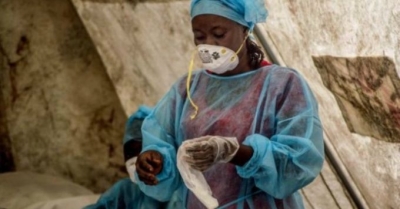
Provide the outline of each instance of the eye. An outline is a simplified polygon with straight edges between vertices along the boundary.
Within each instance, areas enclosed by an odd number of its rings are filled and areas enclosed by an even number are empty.
[[[196,41],[202,41],[206,39],[206,34],[198,30],[194,30],[193,33],[195,42]]]
[[[219,39],[224,38],[225,34],[226,33],[214,33],[214,37]]]
[[[195,36],[195,39],[199,41],[205,40],[205,36]]]

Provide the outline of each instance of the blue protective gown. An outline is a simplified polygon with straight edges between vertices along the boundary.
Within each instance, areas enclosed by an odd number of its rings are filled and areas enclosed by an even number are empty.
[[[130,209],[148,209],[152,208],[157,209],[162,208],[166,208],[167,203],[163,203],[156,200],[143,194],[140,190],[138,186],[132,182],[129,178],[124,178],[116,183],[109,189],[104,193],[101,196],[98,201],[94,204],[85,207],[84,209],[125,209],[123,208]]]
[[[319,173],[322,167],[324,159],[323,138],[322,128],[318,113],[317,103],[309,87],[303,78],[294,70],[274,65],[269,65],[256,70],[233,76],[225,77],[211,74],[204,70],[195,72],[191,81],[191,97],[199,108],[198,116],[191,121],[190,116],[194,110],[187,98],[186,91],[186,76],[182,77],[158,103],[155,108],[145,120],[142,126],[143,140],[143,151],[155,150],[161,153],[163,157],[163,170],[157,176],[159,184],[155,186],[147,186],[141,181],[137,184],[145,194],[160,201],[168,201],[171,197],[172,191],[178,189],[180,198],[186,208],[193,209],[205,208],[201,203],[184,185],[176,166],[176,156],[177,150],[183,141],[207,135],[215,135],[238,138],[239,143],[253,147],[254,153],[252,158],[242,167],[228,163],[215,165],[203,173],[213,193],[221,206],[249,195],[250,196],[226,208],[252,208],[256,209],[295,208],[303,208],[303,202],[298,190],[310,183]],[[262,191],[254,195],[250,195],[257,191]]]

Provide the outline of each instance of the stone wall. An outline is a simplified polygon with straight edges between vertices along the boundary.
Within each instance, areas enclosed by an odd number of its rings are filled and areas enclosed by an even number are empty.
[[[127,114],[131,114],[140,104],[154,105],[169,89],[175,80],[188,71],[189,62],[191,54],[194,49],[188,8],[190,2],[173,0],[165,1],[149,0],[140,2],[125,0],[101,2],[90,0],[71,0],[74,4],[104,63],[108,74],[115,87],[121,103]]]
[[[5,138],[1,138],[2,142],[9,137],[16,170],[24,170],[64,177],[98,192],[103,191],[118,179],[126,175],[122,155],[122,136],[126,117],[113,86],[97,53],[71,2],[67,0],[29,0],[0,1],[0,34],[1,64],[0,79],[2,100],[4,103],[5,123],[1,123],[1,130],[8,130]]]
[[[56,1],[46,0],[29,1],[16,0],[0,2],[0,75],[2,115],[0,134],[5,135],[10,141],[1,140],[0,147],[9,147],[13,156],[7,159],[18,169],[64,176],[96,191],[103,191],[115,180],[125,176],[122,158],[121,141],[126,114],[130,114],[141,104],[154,105],[177,78],[186,72],[193,47],[188,9],[189,1],[87,0]],[[339,157],[370,208],[396,208],[399,204],[400,149],[395,132],[388,137],[383,136],[381,132],[372,130],[370,121],[357,116],[352,102],[345,103],[339,93],[343,91],[355,92],[351,85],[338,91],[328,86],[338,86],[337,80],[357,78],[356,68],[334,64],[357,60],[361,63],[368,63],[375,59],[391,60],[390,76],[383,79],[384,90],[370,94],[359,87],[354,95],[367,95],[382,102],[384,108],[377,111],[390,115],[386,117],[371,111],[379,106],[367,109],[363,114],[376,115],[375,125],[383,118],[389,118],[386,124],[396,126],[399,116],[389,111],[398,108],[397,96],[388,95],[397,90],[396,70],[400,75],[400,37],[400,8],[395,0],[361,0],[356,3],[343,0],[334,1],[290,0],[265,0],[271,15],[266,24],[259,25],[281,64],[297,69],[306,78],[318,99],[327,142],[334,147],[335,154]],[[337,178],[327,162],[322,173],[313,184],[302,191],[307,208],[348,208],[352,205]],[[391,104],[384,103],[393,100]]]
[[[397,76],[393,61],[386,57],[368,57],[346,58],[324,56],[322,57],[313,57],[314,62],[323,80],[324,85],[333,93],[337,101],[347,125],[350,131],[366,136],[370,136],[378,140],[382,140],[387,142],[400,143],[400,80]]]
[[[15,169],[14,158],[13,160],[11,141],[9,137],[9,136],[6,117],[5,112],[5,106],[3,100],[2,91],[0,91],[0,173],[14,171]],[[5,66],[3,64],[4,58],[3,60],[0,56],[0,68],[1,70],[1,66]]]
[[[397,0],[372,0],[348,1],[344,0],[330,1],[298,0],[266,0],[266,5],[269,10],[270,16],[266,24],[260,25],[269,43],[281,62],[285,65],[299,70],[309,82],[320,104],[320,112],[327,140],[332,144],[336,153],[340,158],[370,208],[397,208],[400,204],[400,180],[400,144],[391,142],[398,141],[398,135],[393,135],[389,138],[385,137],[380,133],[371,128],[375,124],[385,124],[393,128],[400,121],[397,115],[388,111],[387,107],[392,105],[392,109],[400,108],[397,100],[393,102],[390,94],[399,90],[392,83],[398,82],[396,75],[400,74],[400,19],[400,7]],[[390,72],[391,76],[386,76],[382,84],[385,88],[373,93],[360,89],[340,89],[359,97],[363,95],[369,95],[373,98],[386,98],[378,101],[389,101],[368,110],[364,114],[375,116],[377,112],[388,115],[376,116],[373,123],[360,116],[357,122],[351,123],[353,134],[349,129],[344,116],[349,115],[355,116],[360,115],[352,103],[339,106],[335,98],[342,98],[338,91],[331,91],[324,85],[329,83],[333,86],[338,86],[335,80],[347,79],[349,74],[360,78],[352,81],[356,83],[363,83],[362,73],[354,72],[361,69],[348,66],[342,63],[335,62],[325,57],[335,57],[332,59],[341,61],[352,60],[360,60],[364,63],[370,63],[377,59],[391,60],[392,64],[385,71]],[[379,69],[370,67],[365,71]],[[321,76],[319,72],[324,73],[329,76]],[[370,128],[369,133],[365,132],[365,128]],[[320,66],[330,66],[321,68],[317,70]],[[376,75],[380,72],[372,72]],[[333,78],[334,73],[337,77]]]

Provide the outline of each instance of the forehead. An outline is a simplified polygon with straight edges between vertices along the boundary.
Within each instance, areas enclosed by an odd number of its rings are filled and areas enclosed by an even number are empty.
[[[221,16],[210,14],[202,14],[204,15],[199,15],[193,18],[192,21],[192,29],[195,30],[208,30],[217,27],[223,27],[228,28],[239,27],[241,26],[237,23],[227,18]]]

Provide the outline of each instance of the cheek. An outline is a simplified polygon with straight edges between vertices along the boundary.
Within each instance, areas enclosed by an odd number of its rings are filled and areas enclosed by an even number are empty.
[[[228,39],[223,39],[225,40],[221,40],[219,43],[219,45],[227,48],[231,49],[231,50],[236,52],[240,45],[241,44],[236,41]]]
[[[236,52],[240,47],[241,45],[244,41],[244,37],[237,33],[236,32],[234,36],[233,33],[231,36],[226,38],[223,43],[225,47],[227,47]],[[245,45],[244,45],[239,53],[240,56],[244,50],[243,50],[245,47]]]

